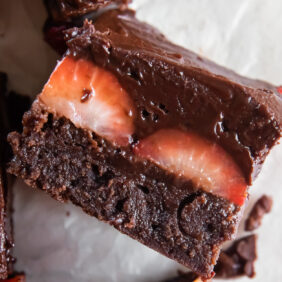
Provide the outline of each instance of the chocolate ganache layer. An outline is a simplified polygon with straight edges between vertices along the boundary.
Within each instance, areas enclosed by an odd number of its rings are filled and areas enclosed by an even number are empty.
[[[154,28],[137,20],[132,11],[122,12],[115,10],[104,13],[95,23],[95,27],[89,23],[85,23],[84,27],[71,29],[67,34],[69,51],[74,57],[87,57],[97,65],[103,67],[114,74],[122,86],[129,94],[136,105],[135,130],[136,139],[141,139],[162,128],[183,128],[191,130],[218,144],[228,152],[243,171],[246,180],[249,185],[258,173],[265,158],[269,151],[279,138],[281,134],[282,114],[282,96],[274,86],[268,83],[239,76],[235,73],[170,42],[158,31]]]

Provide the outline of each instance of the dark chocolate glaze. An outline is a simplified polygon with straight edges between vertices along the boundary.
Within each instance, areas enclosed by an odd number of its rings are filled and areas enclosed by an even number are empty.
[[[75,57],[86,57],[98,65],[110,71],[115,75],[134,101],[137,111],[135,122],[136,140],[143,138],[159,129],[168,128],[178,128],[184,130],[192,130],[223,147],[233,158],[242,170],[249,185],[258,173],[265,158],[271,148],[277,141],[281,135],[282,121],[282,98],[275,87],[265,82],[241,77],[235,73],[170,42],[159,32],[152,27],[137,20],[132,11],[126,11],[110,10],[99,17],[94,26],[90,22],[85,22],[84,27],[71,29],[65,34],[70,54]]]

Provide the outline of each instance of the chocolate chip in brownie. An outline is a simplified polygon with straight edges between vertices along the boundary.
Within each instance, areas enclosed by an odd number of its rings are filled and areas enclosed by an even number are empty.
[[[268,195],[263,195],[255,204],[252,209],[245,223],[245,230],[248,231],[252,231],[256,229],[260,226],[262,222],[262,218],[263,218],[265,214],[269,213],[271,211],[273,202],[271,197],[267,196]]]

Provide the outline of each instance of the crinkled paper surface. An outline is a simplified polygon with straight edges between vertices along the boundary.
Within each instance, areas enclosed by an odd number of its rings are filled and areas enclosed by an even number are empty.
[[[18,180],[14,186],[15,200],[15,215],[14,213],[17,265],[17,269],[26,271],[29,282],[55,282],[62,281],[75,282],[80,281],[111,282],[160,281],[164,278],[173,275],[181,266],[119,233],[112,228],[82,213],[80,209],[68,204],[61,204],[53,200],[42,192],[32,190]],[[282,83],[282,0],[173,0],[134,0],[132,7],[136,9],[138,17],[156,26],[173,41],[197,52],[235,70],[244,75],[264,79],[276,84]],[[46,14],[41,0],[0,0],[0,70],[8,72],[10,88],[33,96],[39,92],[55,64],[58,56],[42,41],[42,27]],[[281,218],[282,214],[282,145],[275,148],[267,160],[261,174],[251,189],[250,207],[257,197],[265,193],[273,196],[274,200],[273,212],[264,218],[263,225],[258,231],[258,260],[256,264],[257,275],[254,281],[280,281],[282,274],[282,250],[281,246],[282,230]],[[240,278],[237,282],[250,281],[246,278]]]

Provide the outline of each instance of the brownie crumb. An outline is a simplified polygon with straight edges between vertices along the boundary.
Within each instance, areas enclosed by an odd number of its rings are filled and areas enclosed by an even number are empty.
[[[69,217],[70,216],[70,212],[68,211],[66,211],[66,216]]]
[[[254,263],[257,258],[256,249],[256,245],[257,235],[251,235],[235,241],[231,247],[227,250],[221,252],[217,265],[215,266],[216,278],[231,278],[245,275],[249,277],[249,278],[253,278],[255,275]]]
[[[260,226],[262,222],[262,218],[263,218],[265,214],[269,213],[271,211],[273,202],[271,197],[267,196],[268,195],[263,195],[255,204],[250,213],[245,223],[245,230],[248,231],[252,231],[256,229]]]

